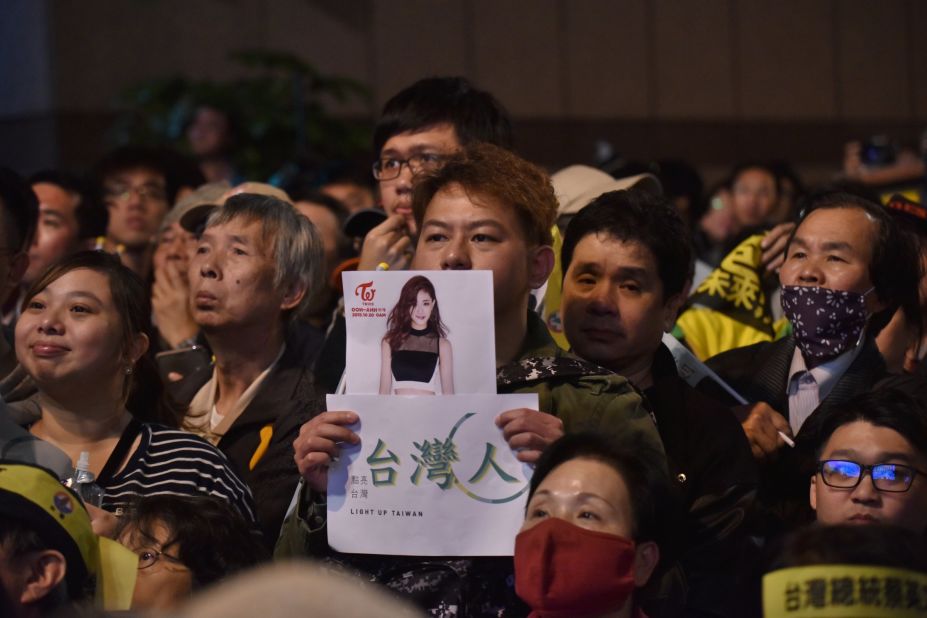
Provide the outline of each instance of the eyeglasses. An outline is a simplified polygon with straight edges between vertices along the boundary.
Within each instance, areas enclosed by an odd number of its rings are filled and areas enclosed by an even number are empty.
[[[159,561],[162,557],[169,562],[187,568],[179,559],[163,552],[151,549],[145,549],[137,552],[138,558],[138,569],[140,570],[149,568]]]
[[[105,188],[104,195],[105,200],[112,202],[124,202],[128,200],[134,192],[140,200],[146,201],[150,200],[161,201],[166,201],[167,197],[166,190],[162,187],[155,185],[144,185],[137,187],[117,185]]]
[[[910,466],[899,464],[885,464],[865,465],[850,461],[840,460],[826,460],[818,462],[818,469],[825,484],[831,487],[843,489],[851,489],[857,487],[861,481],[864,474],[869,472],[874,487],[878,490],[886,492],[905,492],[909,490],[916,474],[927,475],[926,473]]]
[[[418,174],[423,171],[432,171],[440,167],[447,157],[438,154],[425,153],[410,156],[406,159],[384,158],[377,160],[373,165],[372,169],[374,178],[381,181],[395,179],[401,174],[401,170],[404,165],[407,165],[413,176]]]

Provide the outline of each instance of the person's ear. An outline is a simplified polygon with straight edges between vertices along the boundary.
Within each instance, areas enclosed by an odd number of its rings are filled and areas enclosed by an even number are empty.
[[[280,306],[281,310],[286,311],[296,308],[302,301],[308,291],[307,285],[301,282],[299,282],[291,286],[281,301]]]
[[[888,303],[882,299],[877,289],[873,286],[872,290],[865,296],[864,301],[865,307],[871,316],[881,312],[888,307]]]
[[[816,475],[813,475],[810,480],[810,486],[809,493],[810,491],[809,499],[811,508],[816,511],[817,489],[816,479]]]
[[[633,566],[633,572],[635,587],[643,587],[649,580],[653,572],[656,568],[659,562],[660,554],[658,546],[655,542],[646,542],[638,544],[635,548],[635,558]]]
[[[687,297],[684,291],[672,296],[664,302],[662,311],[663,325],[664,332],[671,331],[677,320],[680,309]]]
[[[549,246],[545,245],[541,245],[529,250],[528,276],[531,289],[536,289],[542,286],[548,279],[554,267],[555,258],[553,249]]]
[[[138,361],[148,350],[150,343],[148,336],[144,333],[137,333],[134,337],[129,350],[129,361],[133,367]]]
[[[34,552],[30,557],[28,566],[29,570],[20,597],[20,604],[29,605],[39,602],[50,594],[65,578],[67,567],[64,555],[55,550],[50,549]]]

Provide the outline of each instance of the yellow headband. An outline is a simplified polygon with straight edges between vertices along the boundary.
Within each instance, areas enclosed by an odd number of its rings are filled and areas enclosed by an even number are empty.
[[[869,618],[876,616],[883,618],[914,618],[927,616],[927,574],[908,570],[874,566],[844,565],[818,565],[785,569],[772,572],[763,577],[763,618]]]

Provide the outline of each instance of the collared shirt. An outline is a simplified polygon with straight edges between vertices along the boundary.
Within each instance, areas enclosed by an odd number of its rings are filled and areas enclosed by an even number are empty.
[[[835,358],[809,370],[802,355],[799,346],[795,348],[789,372],[789,378],[787,382],[787,390],[789,406],[789,422],[794,434],[797,434],[804,422],[827,396],[858,355],[863,345],[858,345]]]
[[[204,384],[191,401],[184,428],[200,435],[214,444],[218,442],[235,421],[254,399],[261,385],[277,364],[283,355],[286,348],[285,343],[271,364],[261,372],[243,393],[231,408],[224,414],[219,413],[215,405],[218,393],[217,373],[215,368],[209,381]]]

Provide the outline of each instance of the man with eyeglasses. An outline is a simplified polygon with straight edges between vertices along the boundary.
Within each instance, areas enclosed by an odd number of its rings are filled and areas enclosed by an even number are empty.
[[[855,399],[830,416],[821,426],[822,443],[817,452],[816,469],[810,483],[810,505],[816,512],[818,522],[829,525],[840,524],[893,524],[922,535],[927,529],[927,410],[915,399],[898,388],[883,388]]]
[[[109,215],[104,248],[120,254],[123,263],[145,279],[150,273],[155,239],[162,221],[182,188],[194,188],[205,182],[196,165],[169,151],[137,147],[124,147],[109,153],[96,167],[94,175]]]
[[[372,167],[373,176],[378,182],[380,203],[387,214],[387,219],[369,231],[363,242],[357,270],[402,270],[408,268],[414,254],[418,231],[412,211],[413,180],[416,174],[438,168],[445,160],[465,146],[474,142],[487,142],[507,149],[511,148],[512,132],[509,117],[502,105],[488,92],[478,90],[463,77],[432,77],[420,80],[396,94],[385,104],[374,132],[374,150],[378,157]],[[346,334],[343,316],[337,316],[331,328],[314,367],[317,382],[329,392],[334,392],[345,366],[345,344]]]
[[[507,112],[490,93],[476,89],[463,77],[433,77],[420,80],[398,93],[385,104],[374,132],[374,150],[378,156],[372,171],[379,184],[380,201],[389,218],[370,231],[364,240],[358,270],[372,270],[378,268],[404,269],[408,266],[414,249],[417,232],[411,204],[413,179],[416,174],[438,168],[446,158],[473,141],[489,142],[507,149],[511,147],[511,126]]]

